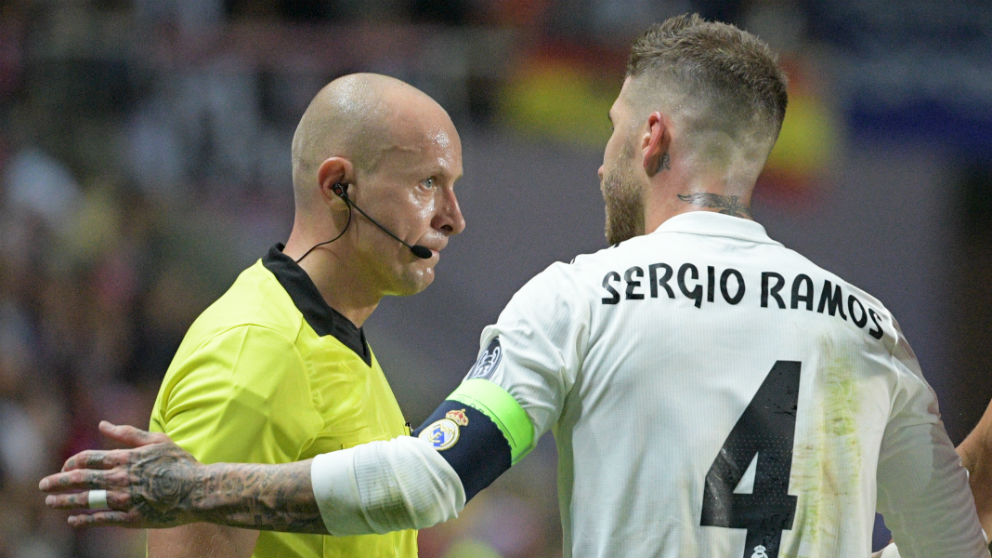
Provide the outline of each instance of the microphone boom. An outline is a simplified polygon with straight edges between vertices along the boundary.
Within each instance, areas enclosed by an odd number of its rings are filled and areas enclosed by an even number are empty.
[[[417,257],[423,259],[429,259],[432,254],[430,249],[421,245],[411,245],[403,240],[377,221],[371,217],[352,201],[345,190],[342,187],[339,192],[336,188],[335,192],[350,206],[357,210],[368,220],[388,235],[402,244],[410,250]]]

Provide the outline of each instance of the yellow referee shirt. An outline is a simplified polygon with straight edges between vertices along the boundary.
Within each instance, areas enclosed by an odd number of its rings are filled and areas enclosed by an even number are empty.
[[[375,440],[387,440],[410,432],[381,368],[366,342],[363,331],[327,305],[305,272],[283,253],[278,244],[262,259],[242,273],[229,290],[195,320],[181,344],[165,376],[152,412],[149,429],[167,433],[174,441],[204,463],[223,462],[285,463]],[[417,556],[416,531],[410,530],[386,534],[341,537],[261,531],[253,556],[343,557],[348,556]]]

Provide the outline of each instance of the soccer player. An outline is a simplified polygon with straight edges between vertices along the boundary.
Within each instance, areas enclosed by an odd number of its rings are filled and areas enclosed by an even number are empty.
[[[431,284],[440,253],[450,237],[465,227],[452,186],[462,173],[460,138],[446,112],[426,94],[399,80],[380,75],[358,74],[335,79],[316,95],[300,120],[292,145],[295,216],[286,246],[277,245],[240,275],[228,291],[201,314],[188,331],[165,376],[151,415],[151,430],[165,433],[202,462],[235,461],[266,463],[292,462],[363,443],[409,434],[409,428],[361,327],[384,296],[416,294]],[[416,556],[416,531],[406,530],[388,534],[342,537],[266,532],[200,523],[147,533],[149,556],[310,556],[351,555]],[[363,210],[387,227],[385,231],[364,216]]]
[[[103,431],[138,449],[86,452],[69,459],[62,474],[42,480],[52,508],[80,507],[92,500],[111,509],[70,516],[70,524],[168,525],[201,519],[251,527],[349,534],[425,526],[454,516],[471,497],[528,453],[537,438],[552,429],[557,443],[565,556],[868,556],[875,509],[882,511],[904,556],[988,556],[965,473],[939,419],[936,399],[894,317],[877,299],[770,238],[749,212],[752,189],[779,132],[787,101],[785,77],[765,43],[732,26],[685,15],[655,25],[633,43],[621,92],[608,113],[614,128],[599,172],[606,209],[606,237],[615,246],[548,267],[517,291],[494,325],[483,330],[478,360],[465,379],[413,436],[372,443],[281,466],[216,464],[202,467],[162,436],[104,424]]]

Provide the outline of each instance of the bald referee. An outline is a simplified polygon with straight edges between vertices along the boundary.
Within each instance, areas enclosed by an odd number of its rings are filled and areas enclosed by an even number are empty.
[[[315,96],[299,122],[292,144],[295,217],[286,246],[276,245],[237,278],[228,291],[194,320],[164,378],[151,415],[151,430],[165,433],[204,463],[227,462],[286,463],[370,442],[409,434],[409,428],[361,327],[385,294],[413,295],[431,284],[441,250],[465,225],[452,187],[462,173],[460,138],[446,112],[430,97],[406,83],[383,75],[355,74],[332,81]],[[267,532],[201,523],[148,532],[148,556],[416,556],[416,531],[346,537]]]
[[[606,207],[606,236],[613,247],[546,268],[518,291],[493,325],[483,330],[478,361],[415,436],[369,444],[280,467],[229,465],[200,466],[163,437],[104,424],[104,432],[130,444],[150,444],[132,451],[86,452],[68,460],[65,473],[43,480],[53,508],[79,507],[94,492],[105,490],[111,510],[69,517],[72,524],[166,525],[201,519],[251,527],[351,534],[425,526],[456,515],[466,501],[527,454],[541,435],[552,429],[557,445],[565,556],[868,556],[875,510],[882,511],[904,556],[988,556],[965,473],[940,421],[936,401],[896,320],[879,300],[772,239],[750,215],[751,192],[780,129],[786,106],[786,79],[766,45],[751,34],[694,16],[675,17],[651,28],[633,44],[622,89],[608,115],[614,127],[599,174]],[[217,489],[237,481],[238,490]]]

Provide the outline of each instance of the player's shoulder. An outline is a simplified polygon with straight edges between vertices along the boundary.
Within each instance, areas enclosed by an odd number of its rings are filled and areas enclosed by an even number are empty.
[[[574,289],[590,283],[590,277],[595,282],[599,280],[602,270],[609,266],[610,257],[609,253],[615,251],[615,247],[610,247],[593,252],[576,255],[570,261],[554,261],[527,281],[521,290],[549,290],[557,292],[570,289]]]
[[[839,305],[838,312],[850,326],[868,331],[873,339],[882,345],[891,353],[900,358],[907,356],[914,358],[902,331],[893,313],[880,298],[836,272],[817,263],[807,256],[789,248],[783,248],[781,258],[777,260],[777,269],[785,271],[785,288],[782,292],[791,291],[793,296],[798,292],[804,292],[807,287],[817,300],[817,309],[824,305],[829,311],[831,302],[835,301]]]
[[[563,275],[576,276],[592,272],[598,272],[605,268],[615,266],[617,261],[637,256],[642,250],[642,246],[648,242],[647,235],[640,235],[624,241],[620,242],[589,252],[579,253],[567,262],[557,262],[548,268]]]
[[[824,267],[807,256],[789,248],[783,248],[798,270],[810,270],[809,275],[817,274],[817,278],[825,282],[829,282],[833,285],[841,287],[848,296],[852,296],[875,309],[880,315],[884,315],[889,322],[893,321],[892,313],[881,300],[870,292],[830,269]]]

